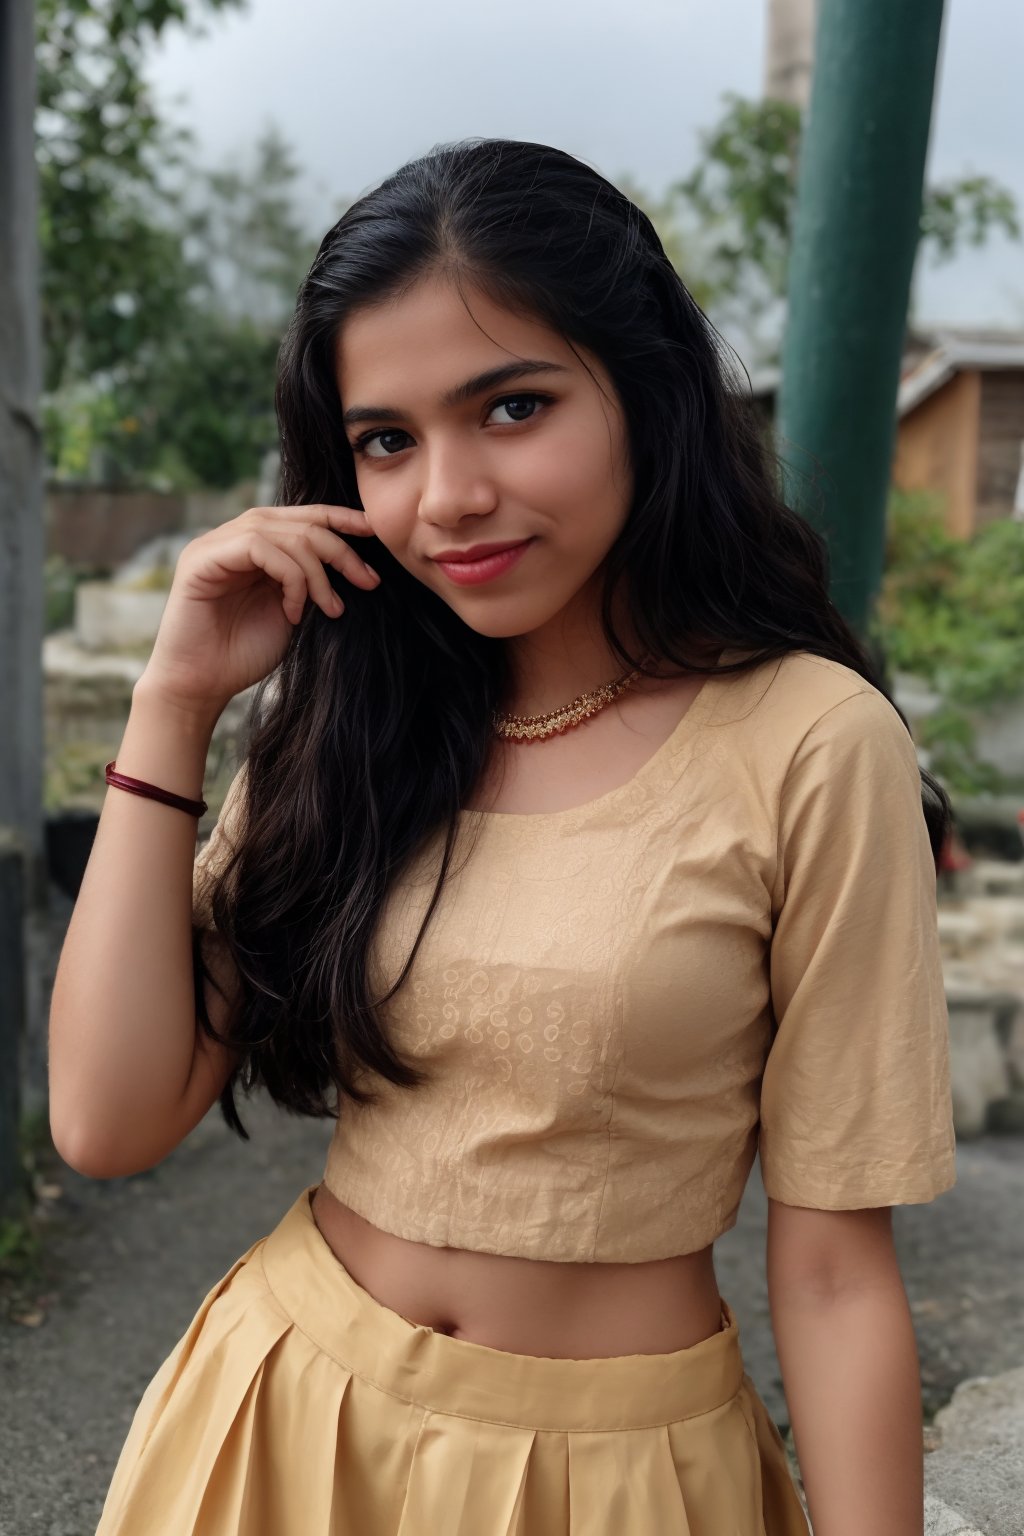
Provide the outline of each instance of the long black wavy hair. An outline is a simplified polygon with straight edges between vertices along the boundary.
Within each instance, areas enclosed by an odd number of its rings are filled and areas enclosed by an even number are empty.
[[[599,357],[615,385],[625,415],[635,490],[628,517],[605,562],[601,621],[624,671],[652,656],[660,675],[742,671],[800,649],[851,667],[892,701],[873,659],[830,599],[827,542],[782,500],[778,467],[719,337],[674,270],[649,219],[630,199],[579,158],[542,144],[475,138],[440,146],[405,165],[352,205],[325,236],[300,290],[280,355],[276,400],[282,455],[278,504],[332,503],[360,508],[353,455],[341,425],[334,348],[340,324],[361,307],[399,296],[427,275],[475,288],[509,310],[529,314]],[[355,544],[383,577],[369,593],[327,568],[347,607],[340,624],[309,602],[279,667],[257,688],[247,727],[246,789],[232,854],[213,885],[212,912],[242,981],[222,1035],[211,1024],[204,1001],[201,929],[192,927],[197,1010],[206,1033],[235,1047],[240,1058],[220,1097],[223,1118],[246,1140],[232,1089],[262,1084],[277,1103],[300,1115],[338,1115],[343,1098],[373,1100],[368,1071],[412,1088],[427,1074],[393,1052],[376,1010],[403,982],[451,865],[460,808],[467,803],[487,763],[492,711],[504,705],[510,680],[503,641],[476,633],[371,537]],[[446,828],[438,881],[415,947],[386,996],[373,997],[367,954],[385,898],[407,860],[440,828]],[[952,826],[952,806],[941,784],[922,768],[923,809],[935,862]],[[640,650],[632,654],[614,628],[612,595],[625,571],[628,610]],[[713,670],[705,664],[722,647],[752,653]]]

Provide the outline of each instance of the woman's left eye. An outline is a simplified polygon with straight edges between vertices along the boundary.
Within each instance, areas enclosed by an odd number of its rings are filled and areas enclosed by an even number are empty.
[[[495,403],[491,411],[501,408],[506,408],[512,404],[533,403],[539,402],[543,404],[548,402],[551,397],[532,393],[508,396]],[[524,419],[531,419],[530,416]]]

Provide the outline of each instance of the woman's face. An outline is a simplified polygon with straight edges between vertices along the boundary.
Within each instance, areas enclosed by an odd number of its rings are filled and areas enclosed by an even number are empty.
[[[598,569],[626,520],[633,489],[625,424],[615,390],[598,359],[580,348],[608,395],[602,392],[567,342],[541,322],[512,314],[473,289],[463,302],[454,286],[430,277],[398,301],[350,316],[337,338],[336,375],[348,441],[353,448],[359,494],[371,529],[402,566],[442,598],[472,629],[495,638],[529,634],[570,609],[593,606]],[[470,551],[476,545],[527,541],[514,557],[445,568],[438,555]],[[443,398],[487,370],[521,365],[524,358],[547,366],[475,388],[464,400]],[[488,579],[458,581],[459,572]]]

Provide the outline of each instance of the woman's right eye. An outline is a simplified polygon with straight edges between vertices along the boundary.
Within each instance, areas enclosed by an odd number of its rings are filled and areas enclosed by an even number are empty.
[[[408,436],[397,429],[378,429],[362,436],[352,445],[354,454],[369,458],[380,458],[394,455],[388,453],[380,454],[369,454],[367,450],[368,446],[374,439],[397,436]]]

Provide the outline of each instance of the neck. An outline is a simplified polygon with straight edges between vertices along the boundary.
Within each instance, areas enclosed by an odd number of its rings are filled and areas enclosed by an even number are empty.
[[[580,694],[616,680],[629,669],[606,640],[600,617],[600,595],[597,572],[589,585],[549,623],[527,634],[508,638],[506,642],[512,673],[509,701],[503,706],[506,712],[528,717],[543,714],[566,704]],[[620,590],[612,603],[616,630],[633,655],[640,659],[644,651],[631,623],[627,607]],[[722,652],[722,643],[698,636],[687,645],[687,653],[695,656],[698,665],[715,666]],[[632,686],[632,691],[657,691],[659,683],[642,678]]]
[[[615,680],[629,669],[608,643],[600,621],[597,601],[582,592],[546,625],[527,634],[507,639],[512,672],[512,687],[508,712],[528,716],[545,713],[569,702],[579,694]],[[615,612],[617,627],[626,644],[636,651],[636,641],[623,613]]]

